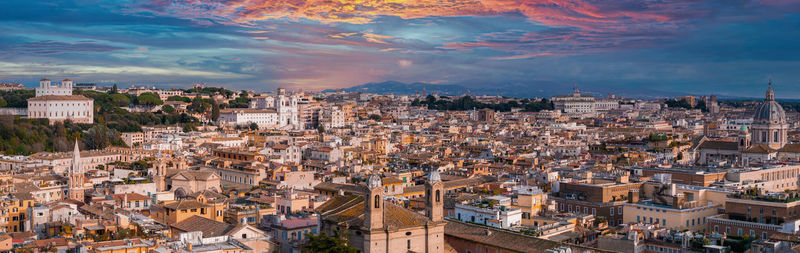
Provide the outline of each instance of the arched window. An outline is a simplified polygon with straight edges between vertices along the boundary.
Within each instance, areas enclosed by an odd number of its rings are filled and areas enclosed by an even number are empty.
[[[436,190],[435,200],[436,202],[440,202],[440,190]]]
[[[374,208],[376,209],[380,208],[380,197],[379,195],[375,195],[374,198]]]

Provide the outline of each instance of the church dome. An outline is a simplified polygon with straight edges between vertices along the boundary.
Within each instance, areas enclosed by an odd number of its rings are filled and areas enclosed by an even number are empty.
[[[755,112],[753,118],[754,123],[786,123],[786,119],[785,112],[781,105],[775,101],[774,97],[774,93],[770,81],[769,87],[766,94],[766,99],[756,107]]]

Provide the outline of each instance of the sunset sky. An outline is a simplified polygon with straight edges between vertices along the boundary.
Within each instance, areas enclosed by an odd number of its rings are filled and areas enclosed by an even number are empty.
[[[238,89],[266,91],[279,86],[307,90],[347,87],[368,82],[395,81],[462,85],[473,88],[494,87],[535,90],[547,94],[564,92],[576,84],[583,89],[600,93],[633,90],[736,96],[761,96],[769,79],[773,80],[778,97],[800,98],[800,1],[784,0],[741,1],[657,0],[353,0],[70,0],[61,1],[3,0],[0,4],[0,82],[22,82],[31,87],[42,77],[54,79],[72,78],[78,82],[119,83],[123,88],[133,84],[166,87],[186,87],[198,82]]]

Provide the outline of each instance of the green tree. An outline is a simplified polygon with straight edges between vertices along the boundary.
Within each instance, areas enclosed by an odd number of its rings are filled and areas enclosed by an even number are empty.
[[[114,84],[112,88],[109,92],[109,94],[116,94],[118,93],[118,89],[117,84]]]
[[[379,121],[381,120],[381,116],[380,115],[372,114],[367,117],[371,120]]]
[[[102,149],[107,147],[112,144],[120,142],[120,135],[116,130],[110,129],[104,124],[100,124],[92,127],[87,131],[86,136],[83,141],[88,149]]]
[[[220,111],[219,104],[215,101],[217,100],[212,100],[212,110],[211,117],[212,121],[216,122],[218,119],[220,115]]]
[[[197,131],[198,130],[194,123],[188,123],[183,125],[183,130],[185,132]]]
[[[167,101],[180,101],[188,103],[192,102],[192,99],[188,97],[180,96],[171,96],[167,98]]]
[[[124,107],[129,105],[131,101],[129,97],[123,94],[115,93],[116,94],[111,94],[110,96],[113,104],[120,107]]]
[[[335,253],[356,253],[358,250],[355,248],[347,245],[347,241],[341,236],[329,236],[324,232],[319,235],[306,234],[308,240],[302,247],[303,251],[308,252]]]
[[[7,101],[2,98],[0,98],[0,107],[4,107],[8,106],[8,105]]]
[[[249,126],[250,129],[253,130],[258,130],[259,128],[258,124],[257,124],[254,122],[252,122]]]
[[[168,113],[174,113],[175,111],[174,107],[173,107],[170,105],[163,105],[161,109],[163,112]]]
[[[138,104],[143,105],[150,106],[159,105],[163,104],[163,100],[162,102],[158,95],[148,92],[147,93],[143,93],[139,95],[137,100]]]

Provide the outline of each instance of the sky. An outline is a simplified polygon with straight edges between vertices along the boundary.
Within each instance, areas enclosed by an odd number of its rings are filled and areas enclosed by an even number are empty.
[[[603,94],[614,93],[713,94],[721,96],[762,97],[767,83],[772,80],[778,98],[800,98],[800,1],[790,0],[386,0],[65,0],[61,1],[3,0],[0,4],[0,82],[21,82],[30,87],[36,86],[41,78],[105,84],[188,87],[195,83],[266,92],[280,86],[295,90],[315,90],[348,87],[369,82],[392,81],[463,85],[475,90],[485,89],[547,94],[565,93],[576,86],[590,93]]]

